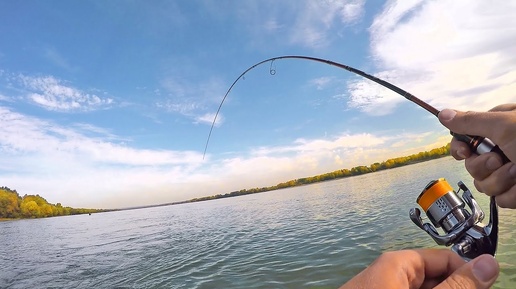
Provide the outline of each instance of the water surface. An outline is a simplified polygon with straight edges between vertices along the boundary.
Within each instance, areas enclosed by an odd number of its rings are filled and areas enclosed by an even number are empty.
[[[352,277],[385,251],[436,246],[432,240],[408,219],[408,210],[416,205],[415,199],[430,180],[445,176],[453,187],[461,179],[473,190],[471,179],[460,163],[450,158],[437,160],[350,178],[263,193],[189,204],[125,211],[41,219],[0,222],[0,288],[336,288]],[[515,210],[501,210],[500,215],[500,243],[497,257],[502,267],[502,272],[495,288],[514,288],[516,284],[516,271]],[[483,210],[488,208],[488,198],[474,192]]]

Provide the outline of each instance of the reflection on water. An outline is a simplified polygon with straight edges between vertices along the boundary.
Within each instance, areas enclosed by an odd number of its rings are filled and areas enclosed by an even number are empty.
[[[4,269],[0,271],[0,288],[256,288],[336,288],[360,271],[384,251],[435,246],[432,240],[412,223],[408,216],[408,210],[416,205],[415,199],[430,180],[445,177],[455,188],[458,181],[462,180],[473,190],[472,182],[460,163],[448,158],[361,176],[259,194],[174,206],[108,213],[0,223],[0,259]],[[513,288],[516,280],[514,226],[515,211],[500,210],[500,241],[498,258],[502,267],[500,279],[495,288]],[[475,194],[482,208],[488,209],[488,198]]]

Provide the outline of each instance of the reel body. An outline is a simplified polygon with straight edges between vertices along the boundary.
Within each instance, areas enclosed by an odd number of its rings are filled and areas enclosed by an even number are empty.
[[[437,244],[447,246],[453,246],[450,248],[464,259],[468,261],[482,254],[490,254],[494,256],[496,250],[498,238],[498,211],[495,199],[491,196],[490,205],[490,219],[487,225],[482,223],[485,216],[484,213],[465,184],[461,182],[458,183],[459,189],[457,194],[444,178],[430,182],[418,197],[416,201],[425,212],[432,224],[423,222],[420,208],[414,208],[409,211],[409,215],[412,221],[420,228],[429,234]],[[440,228],[445,232],[442,236],[436,229]],[[461,190],[463,191],[462,198],[457,195]],[[466,203],[471,211],[469,211],[465,208]]]

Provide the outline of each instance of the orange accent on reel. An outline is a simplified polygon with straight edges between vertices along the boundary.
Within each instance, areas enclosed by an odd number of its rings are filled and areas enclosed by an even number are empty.
[[[444,178],[440,178],[440,179],[433,182],[429,184],[416,200],[416,202],[420,205],[422,209],[426,212],[434,202],[444,195],[453,190],[453,189]]]

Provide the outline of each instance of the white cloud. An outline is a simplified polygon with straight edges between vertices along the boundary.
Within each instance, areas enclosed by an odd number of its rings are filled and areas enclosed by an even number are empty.
[[[202,154],[192,151],[155,150],[134,148],[111,141],[120,139],[103,129],[85,124],[64,127],[52,122],[21,114],[0,106],[0,152],[2,156],[0,160],[0,183],[16,189],[24,194],[44,193],[48,200],[74,206],[84,206],[111,207],[123,205],[137,205],[142,194],[147,197],[146,204],[185,197],[187,190],[170,192],[165,196],[161,196],[157,193],[174,187],[174,184],[189,182],[193,189],[197,174],[195,170],[202,164]],[[126,197],[134,197],[134,200],[110,202],[116,196],[120,197],[127,193]],[[84,131],[95,136],[87,136]]]
[[[177,77],[180,73],[173,71],[170,76],[164,78],[161,83],[164,89],[167,93],[167,98],[157,103],[157,107],[167,110],[167,111],[180,114],[189,118],[195,123],[202,123],[211,125],[215,114],[213,111],[217,108],[221,101],[224,94],[223,93],[226,88],[221,80],[214,78],[208,80],[202,83],[194,83],[184,78]],[[220,125],[224,118],[219,114],[216,125]]]
[[[320,78],[316,78],[309,81],[310,84],[316,87],[317,90],[322,90],[329,85],[333,81],[333,77],[318,77]]]
[[[11,102],[12,100],[13,99],[9,97],[4,95],[0,94],[0,101]]]
[[[87,111],[105,107],[113,103],[113,99],[101,97],[95,94],[90,94],[73,87],[66,85],[60,80],[52,76],[36,77],[27,76],[23,75],[19,75],[18,78],[22,85],[24,90],[28,91],[27,95],[28,99],[38,105],[50,110],[67,112],[70,111]]]
[[[363,80],[348,83],[348,86],[350,90],[348,105],[351,108],[359,109],[371,115],[376,115],[376,116],[388,114],[393,110],[396,104],[401,101],[399,97],[395,95],[387,89],[379,86],[380,85],[372,85],[368,82]]]
[[[439,109],[447,107],[474,110],[486,110],[500,103],[516,101],[516,57],[514,53],[516,49],[516,17],[516,3],[508,1],[458,1],[391,1],[386,4],[384,11],[376,17],[370,29],[371,35],[371,49],[381,74],[386,72],[393,83],[405,89]],[[403,99],[391,93],[380,92],[376,84],[367,81],[351,83],[350,88],[352,97],[350,105],[369,113],[375,113],[388,104],[387,112],[391,111]]]
[[[335,28],[343,23],[348,24],[357,21],[363,15],[363,6],[365,2],[361,0],[339,1],[307,1],[303,3],[296,2],[296,6],[300,7],[288,33],[291,43],[296,44],[301,44],[309,47],[316,48],[328,45],[331,41],[329,33],[331,28]]]
[[[68,156],[72,155],[83,162],[111,165],[152,166],[160,166],[184,164],[190,165],[201,162],[201,155],[190,151],[173,151],[138,149],[111,142],[101,137],[89,137],[73,129],[60,126],[54,123],[30,117],[12,111],[0,106],[0,143],[2,151],[16,155],[21,155],[33,153],[55,156]],[[85,125],[80,123],[79,128],[84,129]],[[96,128],[97,133],[100,128]]]
[[[214,126],[218,127],[219,126],[224,122],[224,117],[219,113],[215,119],[216,114],[214,113],[207,113],[203,115],[196,118],[197,122],[199,123],[203,123],[211,125],[214,124]],[[214,122],[215,120],[215,124]]]
[[[280,29],[284,27],[284,26],[279,24],[276,19],[270,19],[264,23],[263,27],[267,32],[271,33],[275,33],[279,31]]]
[[[415,9],[422,4],[423,0],[409,0],[405,1],[389,0],[385,5],[383,11],[378,15],[374,19],[370,29],[372,34],[380,36],[385,34],[397,28],[401,20],[409,13]],[[377,40],[373,38],[372,41]]]
[[[342,22],[346,23],[350,23],[356,21],[362,17],[364,13],[364,5],[365,1],[351,1],[341,6],[340,12],[339,10],[341,16]]]
[[[288,146],[278,147],[264,147],[253,149],[248,157],[240,156],[223,160],[211,173],[218,176],[221,181],[232,185],[226,191],[276,184],[287,180],[310,176],[344,168],[350,168],[360,165],[368,165],[391,158],[407,155],[430,149],[447,144],[450,139],[445,130],[440,132],[404,133],[398,134],[386,133],[386,136],[370,134],[342,135],[329,139],[300,139]]]
[[[292,145],[283,147],[263,147],[253,150],[253,155],[260,156],[281,154],[288,153],[304,154],[314,152],[343,150],[363,147],[361,148],[382,145],[387,140],[383,137],[375,136],[371,134],[363,133],[364,134],[350,135],[348,134],[336,137],[328,140],[320,139],[297,139]]]

